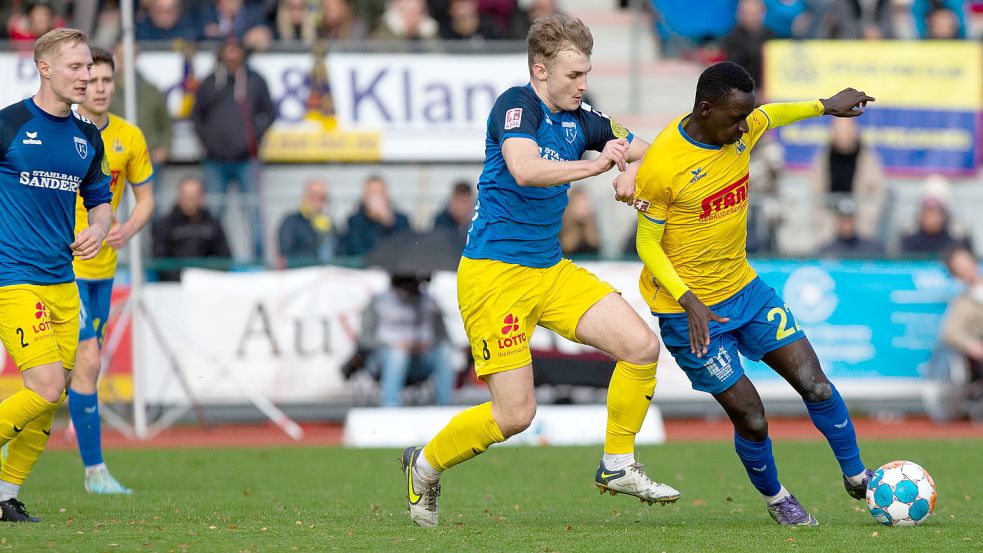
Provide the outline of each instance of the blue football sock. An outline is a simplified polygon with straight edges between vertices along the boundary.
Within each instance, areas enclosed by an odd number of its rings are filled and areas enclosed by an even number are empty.
[[[772,451],[772,443],[769,437],[760,442],[752,441],[743,438],[735,432],[734,439],[736,452],[745,468],[750,479],[755,488],[762,494],[766,496],[773,496],[779,493],[781,487]]]
[[[79,449],[84,465],[88,467],[103,463],[101,444],[101,433],[97,394],[81,394],[69,388],[68,393],[69,412],[76,432]]]
[[[832,395],[830,399],[815,403],[805,402],[810,417],[814,425],[826,438],[833,452],[841,467],[842,473],[849,476],[857,475],[866,469],[861,459],[855,431],[853,424],[844,401],[835,387],[831,383]]]

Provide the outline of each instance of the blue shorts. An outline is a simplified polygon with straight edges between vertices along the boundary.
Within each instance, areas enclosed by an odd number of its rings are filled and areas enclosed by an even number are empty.
[[[78,279],[77,283],[81,300],[81,320],[79,336],[79,342],[97,337],[100,347],[104,336],[105,326],[109,316],[113,283],[113,279],[92,280]]]
[[[713,321],[709,322],[710,341],[707,354],[701,359],[690,351],[690,346],[687,317],[685,313],[658,314],[662,340],[678,364],[684,371],[690,380],[694,389],[714,394],[724,392],[745,374],[738,353],[753,361],[758,361],[766,354],[805,337],[804,332],[798,326],[791,311],[774,290],[756,277],[736,295],[709,308],[721,317],[727,317],[731,320],[724,324]]]

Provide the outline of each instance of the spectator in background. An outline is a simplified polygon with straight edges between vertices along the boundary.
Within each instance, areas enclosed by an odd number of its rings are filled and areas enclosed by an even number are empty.
[[[369,31],[363,19],[358,16],[349,0],[322,0],[320,17],[318,22],[317,31],[318,38],[347,41],[358,41],[366,39],[369,35]]]
[[[860,237],[857,232],[856,213],[856,206],[851,198],[842,198],[837,205],[835,219],[835,234],[833,239],[819,250],[818,255],[825,258],[873,258],[882,256],[884,252],[882,246],[877,242]]]
[[[454,186],[450,197],[443,211],[434,220],[434,229],[445,229],[463,237],[467,232],[472,220],[475,202],[475,195],[472,185],[466,181],[459,181]]]
[[[927,178],[924,186],[917,219],[918,227],[913,233],[903,236],[901,242],[901,254],[909,256],[934,256],[950,246],[960,246],[971,248],[968,237],[955,222],[951,220],[947,206],[950,193],[948,181],[943,177],[935,175]]]
[[[316,17],[308,0],[279,0],[275,17],[277,41],[302,42],[309,45],[313,43],[317,37],[316,22]]]
[[[429,14],[425,0],[391,0],[376,29],[375,38],[393,40],[427,40],[436,38],[438,34],[438,24]]]
[[[855,209],[856,230],[859,237],[868,240],[874,239],[880,229],[886,198],[886,187],[882,164],[876,153],[862,143],[859,124],[852,118],[834,118],[830,125],[830,143],[818,152],[813,164],[812,185],[813,204],[815,209],[813,222],[814,236],[819,244],[830,242],[835,226],[833,213],[842,198],[850,199]]]
[[[855,19],[858,23],[860,37],[869,40],[876,40],[896,37],[893,27],[893,14],[894,4],[893,0],[847,0],[846,5],[849,10],[849,16]]]
[[[409,230],[409,221],[407,217],[393,208],[385,181],[380,176],[371,176],[363,183],[363,192],[359,209],[348,218],[347,225],[344,251],[346,255],[355,256],[363,255],[371,250],[379,239],[390,236],[401,231]]]
[[[266,82],[260,75],[247,67],[245,50],[236,39],[228,39],[220,45],[215,72],[204,80],[197,91],[192,117],[196,131],[204,149],[203,172],[208,190],[217,209],[216,213],[219,219],[223,219],[230,183],[235,182],[239,187],[245,211],[244,219],[253,230],[254,253],[258,262],[263,260],[264,236],[258,190],[261,169],[258,154],[262,137],[273,123],[276,113]]]
[[[562,225],[559,238],[563,255],[590,255],[595,256],[599,253],[600,242],[595,211],[592,199],[587,191],[581,188],[571,188],[569,195],[569,204],[563,215]]]
[[[962,38],[962,32],[961,25],[958,14],[951,9],[944,7],[940,7],[932,10],[926,15],[926,29],[927,33],[925,38],[932,40],[950,40]]]
[[[152,226],[152,255],[157,260],[172,260],[175,265],[159,271],[160,281],[180,281],[180,270],[174,266],[191,266],[195,264],[191,259],[216,258],[230,258],[230,250],[225,233],[220,223],[204,208],[205,202],[204,188],[201,179],[197,177],[185,177],[179,184],[175,206],[169,214],[157,220]]]
[[[259,50],[267,49],[272,43],[273,36],[271,30],[265,23],[261,9],[257,6],[245,6],[243,0],[215,0],[213,4],[206,5],[201,11],[200,20],[202,25],[201,38],[206,39],[223,39],[234,38],[250,49]]]
[[[943,260],[951,275],[965,285],[963,293],[953,299],[949,305],[941,333],[942,340],[948,345],[966,356],[970,367],[970,383],[966,391],[970,399],[983,400],[983,275],[980,271],[979,261],[971,250],[961,245],[954,245],[943,251]]]
[[[328,203],[328,184],[320,179],[315,178],[308,180],[297,211],[287,215],[283,220],[278,231],[279,263],[280,268],[329,263],[333,259],[337,243],[336,230],[332,221],[325,211]]]
[[[785,39],[793,37],[793,28],[796,18],[806,11],[807,6],[805,0],[764,0],[765,10],[764,25],[774,33],[775,37]]]
[[[764,26],[764,5],[761,0],[740,0],[737,11],[737,22],[731,31],[723,40],[721,46],[726,59],[744,67],[752,77],[759,88],[761,87],[763,70],[763,47],[765,42],[773,38],[774,34]]]
[[[28,0],[24,4],[22,13],[13,15],[8,23],[7,31],[11,41],[33,42],[49,31],[64,26],[64,21],[60,18],[49,0]]]
[[[479,13],[477,0],[450,0],[448,7],[448,17],[440,27],[440,38],[453,40],[468,39],[495,39],[501,36],[500,30],[495,26],[493,20]]]
[[[515,40],[525,40],[532,23],[539,18],[563,13],[557,5],[557,0],[529,0],[522,3],[525,9],[515,9],[505,28],[509,30],[504,35]],[[485,14],[485,2],[479,2],[479,9]],[[500,8],[497,14],[505,14],[507,10]],[[509,4],[509,0],[504,0],[498,4]]]
[[[966,37],[966,27],[964,17],[964,0],[914,0],[911,4],[911,14],[918,37],[931,39],[962,38]],[[933,25],[937,28],[932,30]]]
[[[155,174],[159,175],[160,167],[168,161],[172,137],[172,120],[166,104],[166,99],[163,93],[155,86],[146,81],[138,69],[135,73],[137,83],[136,96],[137,123],[143,132],[146,139],[151,162],[154,166]],[[122,42],[118,42],[114,51],[114,60],[116,65],[115,84],[116,91],[113,96],[109,111],[122,117],[126,117],[124,103],[125,73],[123,69],[125,62]],[[139,45],[135,43],[134,57],[139,54]]]
[[[434,380],[436,405],[451,404],[455,373],[451,362],[452,352],[437,302],[423,289],[423,282],[416,278],[392,275],[390,289],[373,297],[362,318],[362,331],[359,336],[359,348],[368,351],[367,367],[381,382],[381,407],[401,406],[401,393],[408,381],[417,382],[431,376]]]
[[[199,30],[193,21],[184,11],[181,0],[148,0],[144,17],[135,25],[135,33],[137,40],[168,40],[183,39],[189,41],[198,41]]]

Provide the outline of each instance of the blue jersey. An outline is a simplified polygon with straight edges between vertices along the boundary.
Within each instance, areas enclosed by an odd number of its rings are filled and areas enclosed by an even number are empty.
[[[553,266],[561,260],[562,254],[558,236],[564,211],[568,202],[569,183],[546,187],[519,186],[509,171],[502,153],[502,146],[509,137],[520,137],[534,140],[537,144],[541,158],[560,161],[579,161],[586,150],[601,150],[609,140],[626,137],[630,142],[633,138],[630,132],[608,116],[583,103],[578,110],[553,113],[528,85],[510,88],[497,99],[488,118],[484,167],[478,183],[478,195],[474,216],[463,255],[472,259],[490,259],[530,267],[544,268]]]
[[[71,246],[74,238],[76,196],[81,193],[87,208],[111,201],[109,169],[105,159],[103,143],[98,128],[74,112],[64,118],[43,112],[30,98],[0,110],[0,286],[19,284],[49,285],[74,281]]]

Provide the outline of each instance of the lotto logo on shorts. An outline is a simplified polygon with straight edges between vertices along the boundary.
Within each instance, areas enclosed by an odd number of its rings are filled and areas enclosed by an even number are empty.
[[[35,313],[35,317],[39,322],[36,324],[32,325],[32,329],[35,335],[48,331],[52,325],[46,309],[42,302],[37,302],[35,305],[36,312]]]
[[[47,312],[45,307],[42,302],[37,302],[35,306],[36,311],[35,316],[36,319],[41,319],[47,316]]]
[[[526,343],[526,334],[520,331],[519,319],[512,314],[508,314],[502,321],[504,325],[501,330],[504,337],[497,340],[498,350],[504,350],[511,349]],[[509,353],[503,353],[503,355],[509,355]]]
[[[517,128],[520,127],[521,123],[522,112],[522,108],[515,108],[507,110],[505,117],[504,128],[506,130]]]

